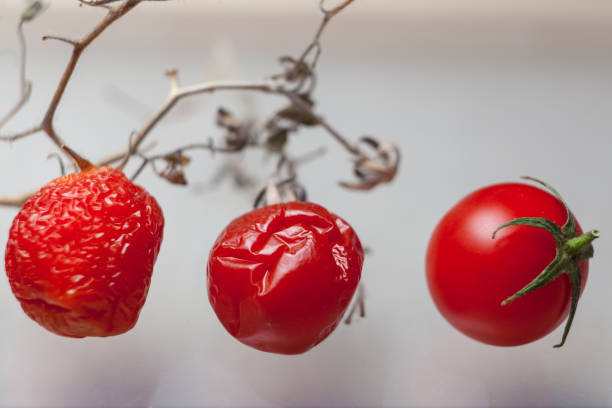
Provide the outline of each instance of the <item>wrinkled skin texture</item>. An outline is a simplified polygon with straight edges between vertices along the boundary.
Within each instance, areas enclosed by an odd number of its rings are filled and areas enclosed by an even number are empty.
[[[522,288],[540,273],[555,258],[556,248],[552,235],[538,228],[523,226],[510,226],[499,231],[493,240],[491,236],[494,230],[504,223],[518,217],[547,217],[561,227],[567,220],[565,208],[554,196],[538,188],[520,183],[507,183],[483,188],[467,196],[453,207],[442,219],[432,234],[426,256],[426,272],[429,288],[434,301],[443,316],[457,329],[468,336],[485,343],[501,346],[516,346],[534,341],[548,334],[560,325],[568,317],[572,287],[565,273],[547,285],[528,293],[505,306],[499,305],[502,301]],[[588,274],[588,260],[580,263],[583,290]],[[583,233],[578,224],[578,235]]]
[[[10,231],[5,258],[6,269],[12,290],[27,315],[51,332],[67,337],[110,336],[123,333],[134,326],[147,295],[154,263],[161,245],[164,221],[161,210],[154,198],[143,189],[133,184],[118,170],[102,167],[56,179],[44,187],[27,201],[14,220]]]
[[[291,202],[256,209],[232,221],[220,235],[211,251],[208,263],[208,293],[211,304],[221,322],[230,334],[245,344],[262,351],[286,354],[303,353],[323,341],[337,326],[352,298],[360,279],[363,260],[363,250],[357,235],[345,221],[315,203]]]

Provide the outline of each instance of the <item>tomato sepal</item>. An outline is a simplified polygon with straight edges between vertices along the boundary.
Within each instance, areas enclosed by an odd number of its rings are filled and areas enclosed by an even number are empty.
[[[502,301],[500,305],[505,306],[522,296],[532,291],[548,284],[564,273],[568,275],[571,287],[571,294],[570,309],[561,341],[553,347],[557,348],[562,347],[565,343],[574,318],[582,286],[582,282],[579,264],[582,261],[593,257],[594,251],[592,241],[599,237],[599,230],[593,230],[578,236],[576,224],[573,216],[567,205],[557,190],[543,181],[530,177],[521,178],[536,182],[544,186],[556,196],[566,209],[567,215],[567,220],[563,227],[560,227],[552,221],[543,217],[520,217],[500,225],[491,235],[494,240],[498,231],[509,226],[528,226],[543,229],[550,233],[554,240],[557,248],[555,257],[540,274],[516,293]]]

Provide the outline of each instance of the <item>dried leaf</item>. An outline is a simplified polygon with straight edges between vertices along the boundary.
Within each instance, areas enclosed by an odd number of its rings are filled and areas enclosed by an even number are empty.
[[[174,153],[164,156],[163,158],[168,164],[168,166],[176,167],[179,166],[183,167],[189,165],[191,161],[190,157],[187,156],[181,152],[174,152]]]
[[[265,146],[268,151],[274,153],[279,153],[283,151],[288,140],[289,129],[279,127],[271,130],[265,142]]]
[[[228,146],[237,150],[241,150],[247,145],[251,137],[249,132],[242,128],[237,131],[230,131],[225,137],[225,141]]]
[[[240,129],[241,125],[229,111],[221,107],[217,111],[217,124],[222,127],[234,132]]]
[[[391,143],[387,142],[381,143],[370,137],[365,137],[360,140],[367,145],[376,149],[376,155],[371,157],[362,157],[356,161],[353,170],[359,181],[351,182],[340,182],[340,186],[354,190],[369,190],[380,184],[391,182],[396,176],[400,160],[400,152],[398,147]]]
[[[343,181],[339,182],[339,185],[347,189],[365,191],[370,190],[380,184],[380,182],[375,180],[372,180],[372,181],[365,182],[367,181],[353,182],[345,182]]]
[[[170,166],[158,173],[159,176],[167,180],[172,184],[179,185],[187,185],[187,181],[183,169],[179,167],[172,167]]]
[[[290,120],[297,123],[307,126],[315,126],[319,124],[319,122],[316,117],[300,108],[297,106],[292,104],[284,108],[276,113],[276,116],[281,118]]]
[[[360,138],[360,140],[361,142],[366,144],[375,149],[378,149],[380,144],[377,140],[372,137],[368,136],[364,136]]]
[[[293,57],[289,56],[281,56],[279,59],[279,63],[284,67],[285,71],[284,76],[287,81],[297,81],[311,74],[311,72],[307,65],[303,62],[299,63]]]

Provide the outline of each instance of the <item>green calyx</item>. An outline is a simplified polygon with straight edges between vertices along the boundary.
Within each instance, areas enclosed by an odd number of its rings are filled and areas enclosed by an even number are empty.
[[[520,225],[540,228],[549,232],[554,239],[557,248],[555,258],[537,277],[516,293],[501,302],[502,307],[526,294],[551,282],[564,273],[568,275],[571,286],[571,302],[569,315],[564,330],[561,342],[553,347],[557,348],[564,345],[575,315],[582,285],[579,265],[581,261],[591,258],[594,252],[592,244],[593,240],[599,237],[599,231],[593,230],[578,236],[575,221],[567,205],[559,193],[552,187],[543,181],[529,177],[522,178],[536,182],[544,186],[556,196],[565,207],[567,214],[567,220],[564,226],[560,227],[549,219],[541,217],[523,217],[517,218],[498,227],[492,234],[493,239],[499,230],[512,225]]]

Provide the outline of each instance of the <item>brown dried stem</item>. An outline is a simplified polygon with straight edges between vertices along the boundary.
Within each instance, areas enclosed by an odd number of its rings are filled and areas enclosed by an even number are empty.
[[[45,9],[44,4],[40,1],[32,1],[21,13],[17,26],[17,34],[19,46],[19,73],[20,97],[14,107],[7,112],[0,120],[0,130],[17,114],[30,98],[32,89],[32,83],[26,79],[26,57],[27,53],[25,35],[23,29],[24,24],[33,20]],[[40,126],[38,126],[21,133],[27,135],[40,131]],[[12,135],[4,138],[0,135],[0,140],[14,141],[18,138]]]
[[[4,116],[0,118],[0,129],[2,129],[6,123],[12,119],[27,102],[31,94],[31,88],[32,90],[31,82],[26,79],[26,47],[25,36],[23,30],[23,25],[26,21],[23,17],[21,17],[17,26],[17,33],[19,41],[19,57],[20,55],[19,68],[20,98],[17,102]]]
[[[33,195],[38,191],[32,191],[18,195],[8,196],[0,196],[0,206],[20,207]],[[95,166],[99,167],[102,166],[107,166],[115,163],[123,159],[127,155],[127,150],[106,157],[95,163]],[[155,144],[151,143],[142,148],[140,152],[145,152],[153,148]]]
[[[167,153],[155,155],[148,157],[140,153],[137,154],[143,161],[131,178],[132,181],[139,176],[146,166],[150,164],[158,175],[161,175],[155,166],[155,161],[165,161],[168,163],[173,164],[174,161],[178,161],[178,166],[171,166],[182,173],[182,168],[187,163],[182,163],[183,160],[190,161],[183,153],[186,151],[195,150],[207,150],[213,153],[238,153],[243,149],[239,147],[231,147],[215,146],[212,140],[211,140],[206,143],[195,143],[186,145]],[[163,177],[168,179],[171,181],[169,177]]]
[[[113,3],[116,3],[124,0],[78,0],[81,4],[94,7],[103,7]],[[138,0],[138,2],[145,1],[153,2],[155,1],[160,2],[164,2],[169,0]]]
[[[36,191],[32,191],[30,192],[24,193],[20,195],[10,196],[4,196],[0,197],[0,206],[15,207],[19,208],[23,206],[23,205],[32,195],[36,193]]]
[[[287,97],[293,104],[304,112],[313,117],[320,126],[322,127],[352,154],[361,158],[368,157],[359,147],[359,146],[351,142],[332,126],[322,117],[315,113],[311,106],[307,103],[298,95],[292,92],[282,90],[278,90],[279,93]]]
[[[298,95],[291,91],[286,90],[278,81],[271,80],[251,81],[215,81],[207,82],[185,87],[180,87],[176,70],[170,70],[165,73],[170,78],[170,91],[168,96],[162,105],[152,116],[146,123],[140,131],[136,132],[136,136],[133,141],[131,147],[132,152],[136,152],[141,144],[147,136],[161,120],[181,99],[196,95],[224,90],[255,91],[285,96],[287,98],[300,109],[310,115],[340,143],[351,153],[359,157],[364,158],[368,156],[360,149],[358,145],[351,143],[348,139],[343,136],[324,119],[316,114],[310,106],[301,99]],[[123,169],[127,163],[127,161],[119,165],[119,169]]]
[[[54,127],[54,117],[57,109],[78,62],[84,50],[107,28],[115,21],[123,16],[144,0],[128,0],[114,8],[108,8],[108,12],[104,19],[94,27],[92,31],[79,40],[73,40],[61,37],[53,36],[44,36],[42,40],[51,39],[59,40],[70,44],[73,48],[72,54],[64,71],[54,94],[40,125],[32,127],[31,129],[8,136],[0,136],[0,139],[10,141],[16,140],[31,135],[40,131],[44,131],[49,137],[55,145],[70,156],[80,168],[86,168],[91,164],[71,149],[67,147],[57,133]],[[111,3],[113,1],[81,1],[82,4],[86,4],[94,6]],[[22,35],[20,39],[22,46],[23,55],[25,55],[25,42]],[[26,69],[22,59],[22,72]]]
[[[365,305],[365,288],[363,283],[360,283],[357,289],[357,292],[354,299],[349,311],[344,321],[345,324],[350,325],[357,310],[359,311],[359,317],[363,318],[366,316]]]
[[[349,188],[366,189],[391,180],[395,174],[399,160],[399,152],[393,168],[389,168],[388,150],[379,150],[379,156],[372,158],[356,143],[352,143],[313,110],[309,95],[314,87],[314,70],[320,51],[320,39],[330,20],[355,0],[345,0],[331,10],[324,9],[324,0],[319,3],[324,17],[312,41],[297,61],[287,57],[284,63],[289,63],[293,66],[283,74],[265,80],[255,81],[218,81],[206,82],[181,88],[176,69],[165,72],[170,82],[170,91],[165,101],[139,131],[134,132],[130,142],[128,151],[116,154],[101,163],[108,164],[124,159],[117,168],[123,170],[131,156],[138,155],[145,159],[137,174],[147,163],[151,163],[163,157],[145,158],[139,151],[140,145],[156,126],[172,109],[180,100],[191,96],[223,90],[255,91],[283,96],[287,98],[293,107],[302,112],[316,124],[323,128],[354,156],[356,164],[355,170],[358,175],[365,174],[369,178],[353,185],[342,184]],[[115,8],[108,5],[120,0],[79,0],[81,4],[97,7],[105,7],[108,11],[106,17],[88,34],[79,41],[55,36],[45,36],[42,40],[51,39],[57,40],[70,44],[73,48],[73,52],[58,85],[41,124],[20,133],[0,138],[6,140],[15,140],[42,131],[46,133],[54,143],[72,158],[81,169],[92,165],[66,146],[57,134],[53,125],[54,116],[71,77],[82,53],[105,29],[140,3],[144,1],[168,1],[166,0],[126,0]],[[20,205],[30,194],[0,200],[0,205]],[[315,47],[318,51],[311,64],[307,66],[304,61]],[[311,85],[305,94],[299,92],[303,85],[310,78]],[[300,85],[290,90],[284,86],[297,81]],[[25,43],[21,34],[23,55],[25,55]],[[25,72],[25,62],[21,69]],[[20,24],[18,30],[22,33]]]
[[[141,130],[135,132],[135,137],[131,145],[131,151],[136,152],[143,141],[155,127],[181,99],[200,94],[223,90],[246,90],[266,92],[272,92],[274,88],[273,82],[268,80],[258,81],[216,81],[206,82],[191,86],[181,88],[178,78],[177,70],[169,70],[165,72],[170,82],[170,90],[166,99],[158,109],[145,124]],[[118,167],[121,171],[127,163],[127,159]]]
[[[115,8],[111,8],[103,20],[89,33],[81,39],[77,41],[62,39],[73,46],[73,51],[70,59],[61,78],[55,93],[41,124],[42,128],[56,145],[62,149],[65,149],[65,145],[56,132],[53,125],[54,116],[71,77],[84,50],[107,28],[114,22],[139,4],[141,0],[129,0]],[[75,156],[70,154],[77,163],[83,159]],[[59,37],[53,37],[55,40]]]
[[[324,15],[323,19],[315,34],[314,39],[304,51],[295,66],[298,67],[302,64],[313,49],[316,49],[317,51],[312,63],[310,65],[310,69],[314,70],[319,57],[321,48],[320,43],[320,39],[324,31],[331,19],[354,1],[355,0],[345,0],[337,6],[330,10],[325,9],[324,6],[325,0],[320,0],[320,8]]]
[[[384,144],[385,148],[379,151],[373,158],[363,150],[358,143],[353,143],[332,126],[325,118],[315,113],[310,100],[310,94],[314,89],[315,75],[314,70],[320,51],[320,39],[330,20],[355,0],[345,0],[331,10],[324,9],[324,0],[321,0],[320,5],[324,17],[315,34],[314,38],[298,60],[288,57],[281,58],[281,63],[290,64],[288,69],[283,74],[272,76],[269,80],[257,81],[217,81],[207,82],[186,87],[181,87],[176,69],[165,72],[170,81],[170,92],[162,105],[146,123],[140,131],[135,132],[135,137],[130,146],[129,152],[125,159],[118,167],[121,171],[127,164],[131,155],[137,152],[140,144],[161,120],[182,99],[190,96],[224,90],[255,91],[283,96],[290,100],[292,106],[303,113],[314,124],[319,125],[323,128],[354,156],[355,164],[355,172],[361,179],[356,183],[340,183],[344,187],[357,190],[368,190],[382,183],[391,181],[395,176],[399,162],[399,149],[395,146],[388,143]],[[309,66],[304,61],[315,47],[318,52]],[[309,79],[310,85],[306,92],[300,90]],[[285,85],[298,82],[297,88],[288,89]],[[390,160],[389,156],[389,148],[396,152]],[[145,161],[137,173],[149,162]]]

